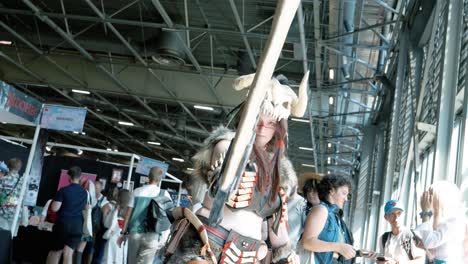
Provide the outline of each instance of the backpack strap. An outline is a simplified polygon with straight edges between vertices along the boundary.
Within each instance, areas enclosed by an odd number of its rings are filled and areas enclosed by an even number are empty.
[[[382,236],[382,247],[385,248],[386,243],[390,237],[391,233],[391,231],[387,232],[385,232]]]

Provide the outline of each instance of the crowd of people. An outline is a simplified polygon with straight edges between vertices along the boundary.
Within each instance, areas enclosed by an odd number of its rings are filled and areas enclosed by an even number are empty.
[[[384,206],[384,219],[392,228],[379,237],[376,250],[364,250],[356,248],[352,233],[345,220],[345,205],[353,191],[353,183],[350,178],[338,175],[302,175],[303,186],[299,186],[295,171],[285,153],[288,139],[287,119],[289,115],[302,116],[306,108],[305,77],[299,88],[299,96],[289,87],[287,79],[283,75],[272,79],[255,128],[255,135],[251,152],[245,152],[247,162],[244,170],[231,182],[223,174],[224,159],[229,158],[229,149],[236,132],[223,127],[215,130],[206,141],[204,146],[194,157],[195,169],[188,187],[193,200],[191,208],[175,207],[168,193],[159,187],[164,173],[160,167],[152,167],[148,175],[149,183],[130,192],[113,186],[108,187],[104,196],[101,183],[81,179],[81,168],[73,167],[68,170],[69,185],[60,189],[56,195],[45,207],[41,222],[53,221],[52,235],[54,239],[46,263],[83,263],[189,263],[193,264],[216,263],[356,263],[356,257],[364,257],[378,263],[445,263],[452,264],[467,263],[468,229],[460,192],[455,184],[447,182],[435,182],[420,198],[422,224],[413,228],[403,226],[404,206],[397,200],[387,201]],[[20,180],[16,175],[19,165],[13,161],[11,168],[0,162],[0,186],[11,186]],[[247,75],[236,79],[234,85],[237,90],[249,88],[255,75]],[[246,106],[242,104],[232,120],[234,129],[238,129]],[[297,194],[300,188],[303,195]]]

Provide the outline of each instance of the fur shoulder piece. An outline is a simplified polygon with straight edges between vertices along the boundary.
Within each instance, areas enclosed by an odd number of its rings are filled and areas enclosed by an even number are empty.
[[[226,127],[220,126],[214,130],[208,138],[204,140],[204,145],[201,150],[196,153],[192,158],[194,162],[195,166],[193,174],[196,177],[202,179],[206,183],[208,183],[207,178],[208,172],[211,167],[211,161],[213,150],[216,144],[222,140],[231,140],[235,137],[235,133]]]
[[[281,178],[280,187],[282,187],[288,196],[289,197],[291,197],[297,190],[297,186],[298,182],[296,173],[290,160],[285,156],[281,159]]]

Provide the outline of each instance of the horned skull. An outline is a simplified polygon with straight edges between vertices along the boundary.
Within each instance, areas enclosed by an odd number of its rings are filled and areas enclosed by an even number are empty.
[[[262,105],[262,112],[272,116],[278,120],[287,119],[291,113],[294,117],[301,117],[304,115],[307,105],[307,85],[309,73],[307,71],[302,80],[299,89],[299,98],[289,86],[280,83],[280,81],[276,78],[272,78],[268,85],[270,86]],[[235,90],[241,90],[250,87],[254,80],[255,74],[250,74],[239,77],[235,80],[233,85]]]

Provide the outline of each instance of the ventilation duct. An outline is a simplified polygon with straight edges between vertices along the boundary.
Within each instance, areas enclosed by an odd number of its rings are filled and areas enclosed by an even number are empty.
[[[162,30],[160,35],[156,41],[156,55],[152,57],[155,62],[159,64],[166,65],[185,65],[185,53],[182,41],[185,43],[186,41],[186,35],[184,31],[176,30]]]

